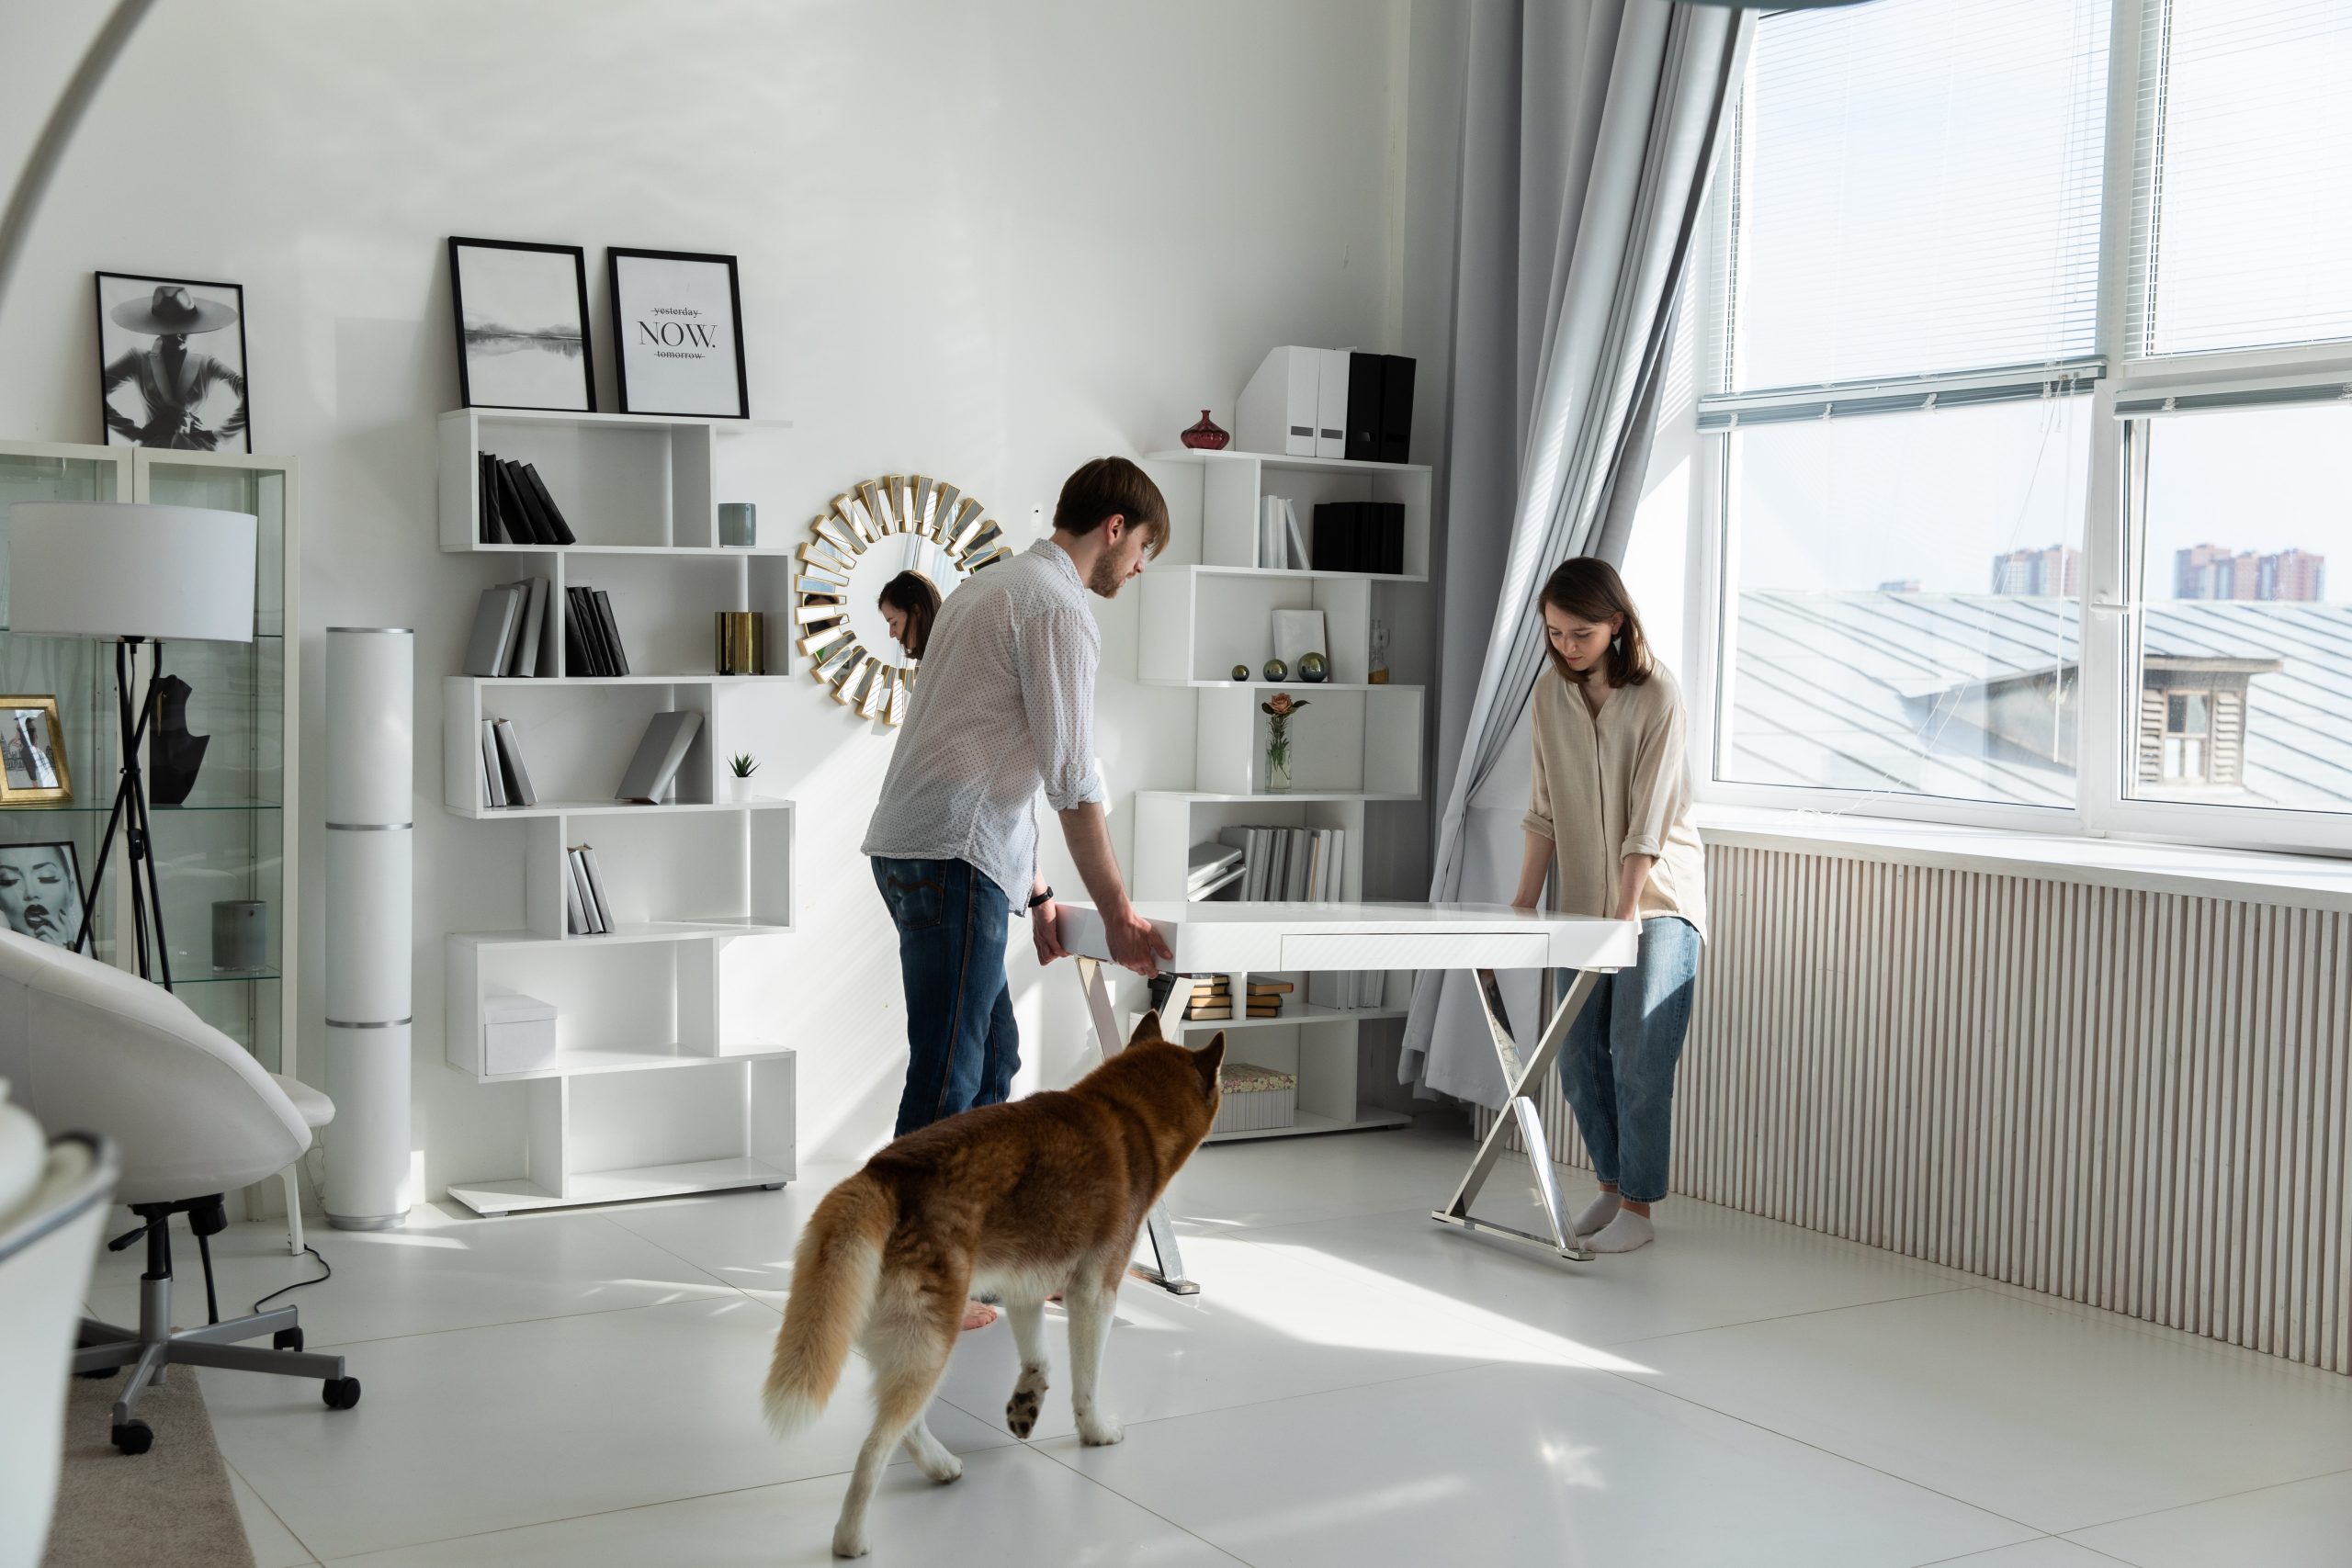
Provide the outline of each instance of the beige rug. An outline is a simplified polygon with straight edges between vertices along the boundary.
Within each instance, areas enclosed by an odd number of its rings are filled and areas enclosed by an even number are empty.
[[[111,1410],[125,1377],[70,1380],[60,1491],[42,1568],[254,1568],[253,1557],[193,1368],[172,1368],[164,1385],[143,1394],[135,1413],[155,1431],[153,1449],[138,1457],[119,1454],[110,1441]]]

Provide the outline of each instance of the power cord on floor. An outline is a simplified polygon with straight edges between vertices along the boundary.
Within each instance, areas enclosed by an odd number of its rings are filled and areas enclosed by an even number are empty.
[[[273,1292],[254,1302],[251,1310],[255,1314],[261,1313],[267,1303],[293,1291],[310,1287],[332,1278],[333,1272],[331,1264],[312,1247],[306,1242],[302,1250],[321,1263],[323,1272],[314,1278],[299,1281]]]

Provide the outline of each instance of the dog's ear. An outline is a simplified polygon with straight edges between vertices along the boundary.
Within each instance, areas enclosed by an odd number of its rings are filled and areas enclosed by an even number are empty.
[[[1201,1080],[1204,1098],[1215,1100],[1219,1088],[1219,1071],[1226,1054],[1227,1033],[1220,1030],[1215,1034],[1207,1046],[1190,1054],[1193,1065]]]
[[[1131,1035],[1129,1043],[1133,1044],[1148,1041],[1164,1041],[1160,1014],[1159,1009],[1155,1008],[1147,1011],[1137,1022]]]

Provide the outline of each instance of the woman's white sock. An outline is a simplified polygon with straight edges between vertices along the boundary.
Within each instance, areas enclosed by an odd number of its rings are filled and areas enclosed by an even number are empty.
[[[1571,1235],[1577,1236],[1589,1235],[1603,1228],[1620,1212],[1621,1201],[1619,1193],[1613,1190],[1602,1190],[1574,1220]]]
[[[1583,1238],[1585,1246],[1598,1253],[1621,1253],[1634,1250],[1650,1243],[1655,1234],[1649,1217],[1622,1207],[1614,1217],[1599,1231]]]

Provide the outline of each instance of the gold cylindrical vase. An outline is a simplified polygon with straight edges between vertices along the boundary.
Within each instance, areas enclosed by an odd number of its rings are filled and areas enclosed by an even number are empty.
[[[752,675],[767,673],[764,652],[764,616],[762,613],[743,611],[719,611],[715,615],[716,663],[717,672],[723,675]]]

